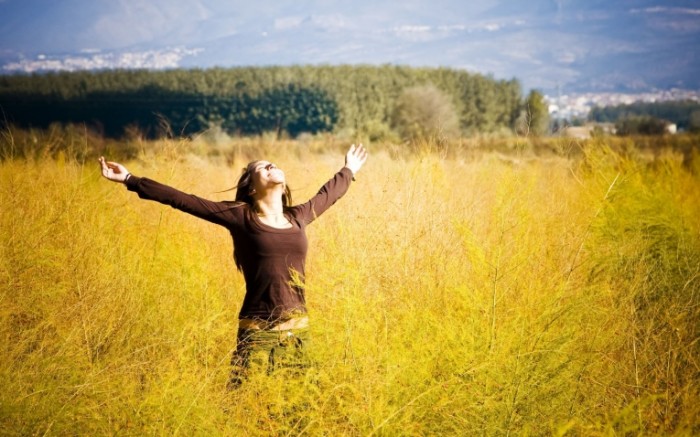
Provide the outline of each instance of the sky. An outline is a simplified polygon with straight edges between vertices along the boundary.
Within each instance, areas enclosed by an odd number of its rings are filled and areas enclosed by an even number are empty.
[[[307,64],[389,64],[463,69],[501,79],[518,79],[525,89],[573,91],[645,91],[671,87],[700,90],[700,0],[476,0],[403,0],[399,1],[267,0],[0,0],[0,74],[62,70],[118,68],[196,68]]]

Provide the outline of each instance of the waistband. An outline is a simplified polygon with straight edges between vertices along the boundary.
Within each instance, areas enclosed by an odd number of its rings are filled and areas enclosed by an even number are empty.
[[[253,319],[239,319],[239,329],[267,330],[276,331],[282,331],[308,328],[309,324],[308,316],[294,318],[281,322],[269,322]]]

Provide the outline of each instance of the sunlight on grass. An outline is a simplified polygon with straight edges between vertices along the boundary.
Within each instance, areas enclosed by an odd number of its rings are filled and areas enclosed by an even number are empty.
[[[308,229],[307,296],[312,322],[312,368],[303,375],[254,375],[239,391],[226,392],[230,355],[235,345],[236,319],[245,288],[231,258],[232,243],[226,230],[138,197],[99,176],[97,162],[64,157],[25,156],[0,163],[0,278],[0,426],[4,434],[357,435],[493,435],[505,434],[606,435],[700,432],[698,345],[700,318],[700,162],[669,152],[650,157],[629,150],[613,151],[602,142],[582,148],[574,157],[510,158],[494,153],[455,154],[428,148],[406,157],[389,148],[373,154],[346,196]],[[191,154],[193,145],[163,141],[125,163],[132,172],[211,199],[232,199],[233,192],[217,193],[232,186],[256,144],[232,145],[226,158]],[[268,144],[260,152],[286,171],[296,202],[307,200],[343,163],[337,144],[309,153]]]

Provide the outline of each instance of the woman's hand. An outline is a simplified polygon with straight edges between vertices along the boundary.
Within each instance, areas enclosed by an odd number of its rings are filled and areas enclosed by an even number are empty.
[[[109,162],[105,161],[104,157],[100,157],[99,160],[103,177],[111,181],[125,183],[126,181],[131,175],[126,168],[122,165],[118,163],[114,162]]]
[[[346,155],[345,160],[345,167],[349,168],[353,174],[353,177],[357,173],[367,160],[368,155],[366,150],[361,143],[357,148],[353,143]]]

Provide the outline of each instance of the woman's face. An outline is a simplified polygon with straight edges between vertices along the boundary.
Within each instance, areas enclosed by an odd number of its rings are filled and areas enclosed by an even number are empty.
[[[270,188],[280,185],[284,186],[285,182],[285,175],[283,171],[275,166],[276,165],[268,161],[257,161],[253,167],[252,176],[253,188],[258,192],[262,192]]]

